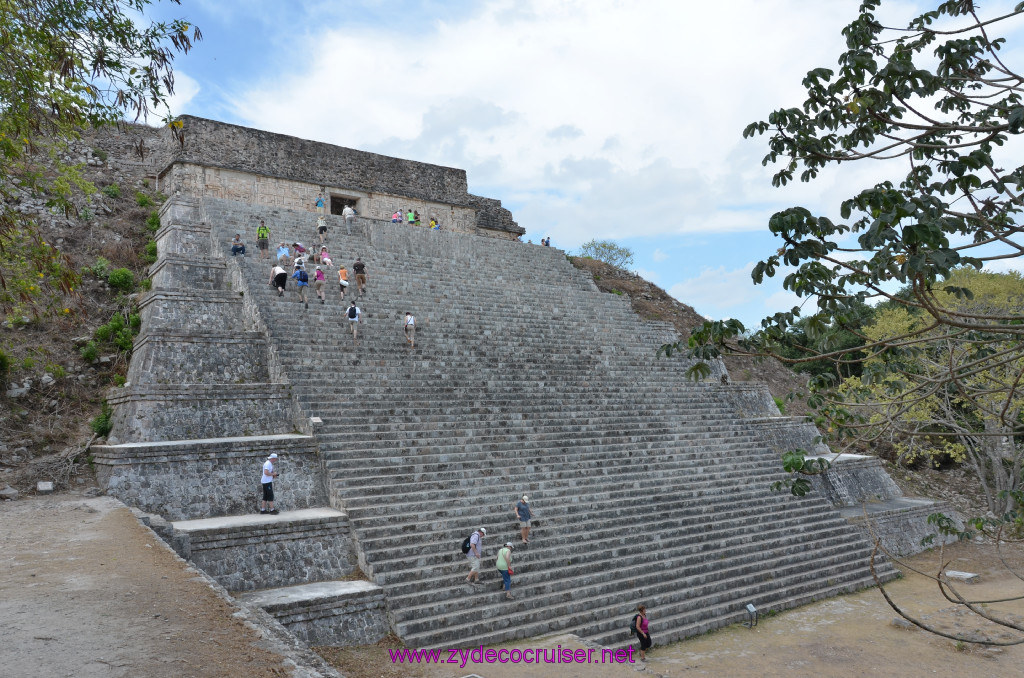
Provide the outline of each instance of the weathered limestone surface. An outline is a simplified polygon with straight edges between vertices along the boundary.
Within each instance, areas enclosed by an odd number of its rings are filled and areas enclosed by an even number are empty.
[[[168,166],[160,173],[161,189],[167,193],[180,192],[194,197],[206,196],[311,211],[322,186],[326,194],[355,200],[357,212],[366,217],[389,218],[393,210],[418,209],[424,224],[432,216],[437,216],[445,227],[464,232],[487,231],[491,234],[513,237],[524,232],[498,201],[468,194],[465,170],[406,160],[189,116],[182,116],[185,145],[168,140],[163,158]]]
[[[247,330],[241,310],[241,296],[236,292],[224,290],[201,290],[187,291],[153,290],[146,294],[139,303],[143,331],[195,329],[200,331],[241,332]]]
[[[144,334],[136,340],[127,377],[131,385],[197,383],[224,384],[265,383],[270,380],[266,359],[266,338],[256,331],[230,334],[212,332],[160,331]]]
[[[170,254],[163,257],[149,269],[153,289],[184,290],[198,289],[205,290],[219,290],[226,289],[225,280],[225,264],[223,260],[195,256],[189,257],[178,254]]]
[[[240,596],[246,603],[264,608],[286,627],[310,645],[331,645],[344,646],[376,643],[390,632],[384,590],[377,585],[364,581],[329,582],[247,594]]]
[[[290,384],[192,384],[183,386],[173,385],[132,385],[111,391],[107,399],[114,408],[112,433],[108,439],[112,443],[181,440],[204,438],[242,436],[256,436],[291,432],[294,428]]]
[[[188,520],[218,516],[250,513],[258,508],[262,464],[271,453],[278,453],[282,477],[275,487],[279,505],[290,510],[326,505],[327,499],[321,461],[313,440],[309,437],[289,434],[263,437],[233,437],[208,440],[181,440],[158,443],[151,442],[95,446],[91,447],[99,483],[110,494],[147,512],[158,514],[173,520]]]
[[[336,579],[352,573],[356,567],[347,517],[339,511],[323,508],[311,508],[274,516],[259,514],[174,522],[173,529],[183,538],[176,541],[182,556],[192,561],[230,591],[248,591]]]

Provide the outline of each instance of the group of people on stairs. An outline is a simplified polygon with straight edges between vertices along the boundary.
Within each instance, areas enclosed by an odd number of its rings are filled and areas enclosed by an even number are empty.
[[[466,555],[470,569],[465,581],[472,586],[479,586],[480,564],[483,553],[483,543],[487,533],[486,527],[480,527],[463,541],[462,550]],[[646,652],[652,645],[647,611],[645,605],[639,605],[629,625],[630,634],[638,639],[638,651],[642,661],[646,661]],[[499,548],[495,562],[495,568],[501,577],[506,599],[511,600],[515,599],[511,592],[512,577],[514,573],[513,564],[514,544],[510,541]],[[532,525],[533,514],[527,495],[523,495],[520,501],[512,505],[512,510],[519,524],[522,544],[530,544],[529,535]]]

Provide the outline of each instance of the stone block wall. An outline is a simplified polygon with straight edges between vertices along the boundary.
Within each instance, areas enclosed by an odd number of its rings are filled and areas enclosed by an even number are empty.
[[[191,327],[198,331],[236,333],[247,331],[242,313],[241,296],[237,291],[212,290],[177,291],[162,290],[152,290],[141,299],[139,305],[143,331],[154,332],[163,330],[176,331]]]
[[[870,511],[866,514],[859,508],[851,507],[840,512],[851,524],[861,530],[867,540],[874,543],[877,538],[882,548],[897,557],[914,555],[928,548],[955,541],[955,537],[942,537],[938,535],[936,529],[927,523],[927,518],[930,514],[943,511],[950,516],[949,508],[928,500],[902,499],[903,506],[883,511]],[[931,541],[922,543],[926,538],[934,535]],[[952,517],[963,527],[958,518],[954,513]]]
[[[327,194],[356,200],[360,215],[387,219],[396,208],[419,210],[424,224],[434,214],[444,226],[463,232],[485,231],[513,238],[524,232],[498,201],[468,194],[465,171],[336,146],[190,116],[182,116],[185,145],[178,144],[167,135],[160,157],[168,163],[160,173],[159,189],[168,194],[179,193],[196,197],[209,196],[311,211],[322,186]]]
[[[115,411],[112,418],[113,430],[108,439],[109,443],[181,440],[288,433],[295,429],[290,384],[266,384],[250,385],[221,384],[215,385],[195,384],[186,386],[170,385],[134,385],[112,390],[107,399]]]
[[[225,265],[223,260],[216,260],[207,258],[187,257],[175,254],[170,254],[162,258],[148,270],[153,289],[178,290],[225,290]]]
[[[830,469],[824,475],[811,477],[811,481],[815,490],[826,496],[834,506],[858,506],[866,502],[877,502],[902,497],[902,492],[886,471],[880,459],[863,455],[844,454],[835,458]]]
[[[130,385],[163,384],[226,384],[265,383],[270,381],[267,363],[267,343],[264,335],[257,332],[247,332],[232,334],[200,332],[191,333],[185,332],[155,331],[143,334],[135,343],[127,377]]]
[[[390,223],[391,215],[396,211],[401,211],[403,215],[410,209],[419,212],[423,226],[433,217],[441,223],[444,230],[468,234],[476,233],[483,227],[479,224],[478,211],[471,207],[400,195],[339,188],[329,184],[325,186],[288,179],[262,176],[235,170],[184,163],[174,163],[161,178],[161,187],[166,190],[198,191],[203,197],[235,201],[267,208],[268,214],[272,209],[294,211],[307,214],[312,219],[316,219],[315,203],[322,190],[326,200],[333,196],[355,201],[355,208],[360,216]],[[486,222],[497,237],[514,237],[517,231],[497,228],[504,223],[497,217],[489,216]],[[253,237],[257,223],[252,223],[247,240],[245,231],[240,231],[250,253],[256,244]]]
[[[299,638],[310,645],[352,646],[376,643],[390,633],[385,595],[382,588],[364,581],[345,582],[348,592],[321,597],[314,605],[307,601],[295,601],[263,599],[257,594],[243,595],[242,599],[263,608]]]
[[[288,435],[259,438],[228,438],[209,441],[195,440],[96,446],[91,447],[99,483],[109,494],[144,511],[161,515],[171,520],[185,520],[250,513],[258,507],[262,464],[272,451],[279,454],[282,478],[275,488],[279,504],[289,510],[302,509],[325,505],[327,498],[321,461],[314,443],[309,437]]]
[[[715,385],[717,392],[713,395],[746,418],[781,417],[779,410],[766,386],[759,383],[732,383],[728,384]]]
[[[236,592],[295,585],[341,578],[351,574],[356,568],[348,522],[345,518],[319,521],[286,521],[191,532],[179,542],[186,552],[181,554],[195,564],[229,590]]]

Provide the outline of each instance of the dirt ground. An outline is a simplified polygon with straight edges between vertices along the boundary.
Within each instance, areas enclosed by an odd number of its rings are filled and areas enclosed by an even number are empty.
[[[350,678],[459,678],[473,673],[484,678],[517,678],[554,675],[563,678],[613,678],[638,674],[670,678],[754,676],[773,677],[874,676],[997,677],[1024,676],[1024,644],[1000,649],[961,644],[917,630],[892,625],[897,616],[875,588],[764,618],[754,629],[735,626],[663,647],[657,646],[657,607],[650,608],[652,635],[656,644],[646,662],[613,666],[572,664],[546,665],[475,663],[444,665],[393,665],[386,650],[396,644],[340,650],[318,650]],[[999,639],[1024,638],[1024,633],[1010,635],[969,614],[964,614],[940,596],[934,582],[906,570],[907,576],[886,586],[893,598],[911,614],[950,633],[986,632]],[[1024,596],[1024,583],[1000,565],[993,546],[969,544],[946,548],[944,555],[951,569],[981,574],[981,583],[958,587],[969,600]],[[507,644],[497,648],[587,648],[577,637],[555,636]],[[985,606],[1019,625],[1024,621],[1024,600]],[[933,574],[940,569],[937,552],[918,556],[908,561],[914,567]],[[1024,549],[1010,551],[1017,572],[1024,563]]]
[[[231,615],[236,611],[142,527],[128,509],[110,499],[54,495],[0,503],[0,674],[6,678],[72,676],[76,678],[132,677],[159,678],[242,676],[249,678],[289,675],[281,656],[257,647],[259,634]]]

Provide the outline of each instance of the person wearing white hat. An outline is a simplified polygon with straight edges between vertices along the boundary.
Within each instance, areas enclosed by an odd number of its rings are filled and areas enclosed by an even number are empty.
[[[512,556],[513,544],[508,541],[498,552],[496,563],[496,568],[502,576],[504,590],[507,599],[512,600],[513,597],[510,591],[511,586],[512,566]]]
[[[274,507],[274,498],[273,481],[280,473],[274,468],[279,456],[275,453],[271,453],[263,465],[261,482],[263,494],[260,513],[277,515],[278,511]]]
[[[516,515],[520,523],[521,539],[524,544],[530,543],[528,537],[531,526],[531,520],[532,514],[528,502],[529,501],[527,495],[523,495],[520,502],[512,506],[513,511]]]
[[[481,527],[470,536],[470,547],[467,556],[470,566],[470,572],[466,579],[467,583],[472,584],[479,584],[479,577],[480,559],[482,555],[482,541],[486,534],[486,528]]]

